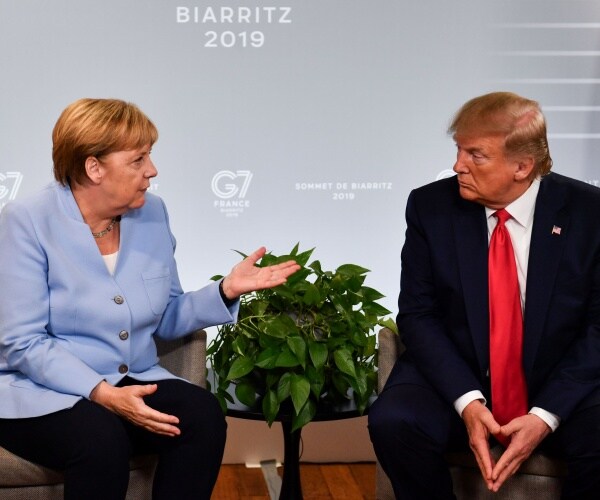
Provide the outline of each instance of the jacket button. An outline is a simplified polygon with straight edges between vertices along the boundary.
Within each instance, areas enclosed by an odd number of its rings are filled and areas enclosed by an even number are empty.
[[[123,330],[119,333],[119,338],[124,341],[125,340],[127,340],[129,336],[129,333],[127,331]]]
[[[128,366],[125,364],[123,364],[119,366],[118,370],[120,374],[124,374],[128,372]]]

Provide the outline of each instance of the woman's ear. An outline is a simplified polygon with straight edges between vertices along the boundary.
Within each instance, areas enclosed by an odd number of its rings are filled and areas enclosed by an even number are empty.
[[[102,170],[99,162],[96,157],[91,156],[85,159],[85,167],[86,173],[88,177],[93,184],[97,184],[101,181],[102,177]]]

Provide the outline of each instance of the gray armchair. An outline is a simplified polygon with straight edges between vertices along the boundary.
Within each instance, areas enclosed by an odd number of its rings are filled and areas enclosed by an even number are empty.
[[[477,464],[471,452],[447,454],[453,481],[455,494],[459,500],[529,500],[533,498],[538,498],[546,500],[556,500],[560,498],[562,480],[566,473],[566,466],[562,461],[550,458],[540,453],[533,454],[521,467],[518,473],[509,479],[500,491],[495,494],[489,492],[481,478]],[[382,391],[396,360],[405,350],[400,338],[389,329],[385,328],[378,333],[379,352],[378,357],[378,391]],[[377,464],[376,495],[378,500],[392,500],[394,496],[390,481],[379,464]],[[500,447],[492,451],[497,455],[501,452]]]
[[[61,473],[40,466],[20,458],[0,447],[0,498],[4,500],[63,500],[63,477]],[[157,341],[161,364],[171,372],[195,384],[206,387],[206,334],[203,330],[199,330],[181,339],[167,342]],[[130,463],[130,479],[126,500],[146,500],[151,498],[152,481],[157,457],[150,455],[134,457]]]

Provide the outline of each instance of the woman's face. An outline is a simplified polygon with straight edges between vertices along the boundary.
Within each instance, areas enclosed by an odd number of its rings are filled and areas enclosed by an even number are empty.
[[[140,208],[145,203],[145,194],[150,185],[150,179],[157,175],[157,171],[150,157],[151,146],[147,145],[138,149],[120,151],[114,152],[98,158],[102,191],[106,198],[106,203],[117,213],[123,213],[131,209]]]

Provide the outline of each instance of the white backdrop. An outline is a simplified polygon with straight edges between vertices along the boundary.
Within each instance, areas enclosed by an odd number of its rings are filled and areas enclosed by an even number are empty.
[[[178,244],[177,259],[184,289],[201,287],[214,274],[227,272],[238,259],[232,248],[247,252],[263,244],[276,253],[286,253],[298,241],[304,249],[316,246],[315,255],[329,269],[350,261],[372,269],[366,283],[387,295],[382,304],[394,311],[400,270],[399,255],[404,236],[404,206],[409,190],[449,174],[454,158],[454,145],[444,132],[453,113],[468,98],[493,90],[511,90],[540,101],[548,119],[551,151],[557,171],[600,186],[597,158],[600,151],[600,3],[596,0],[281,0],[263,1],[240,0],[0,0],[0,210],[7,201],[34,192],[51,180],[51,129],[63,108],[79,97],[117,97],[137,103],[157,124],[161,135],[152,155],[160,172],[151,189],[166,200]]]

